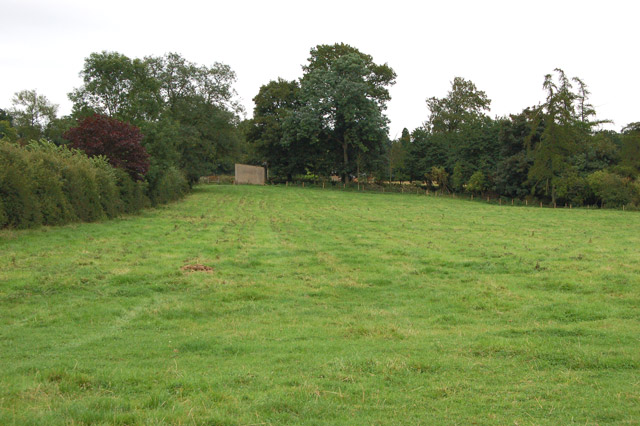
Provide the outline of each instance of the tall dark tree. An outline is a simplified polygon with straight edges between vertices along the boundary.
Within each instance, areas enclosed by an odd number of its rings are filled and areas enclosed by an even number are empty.
[[[513,114],[508,117],[498,120],[499,132],[497,140],[500,148],[499,157],[495,172],[495,189],[500,194],[518,198],[523,198],[531,192],[531,186],[527,183],[529,170],[533,162],[532,151],[527,149],[528,144],[534,148],[538,142],[543,129],[543,123],[538,121],[538,127],[534,129],[535,108],[527,108],[518,114]]]
[[[291,141],[303,139],[320,146],[319,150],[327,153],[327,157],[340,158],[340,164],[335,164],[335,171],[342,174],[343,180],[347,181],[350,175],[356,173],[361,160],[377,152],[381,152],[380,148],[388,138],[387,133],[388,120],[383,113],[390,98],[388,87],[395,83],[396,75],[388,65],[381,65],[374,63],[371,57],[346,44],[319,45],[312,49],[308,64],[303,67],[305,73],[301,81],[300,99],[301,105],[289,118],[285,126],[285,140]]]
[[[450,141],[446,133],[432,133],[422,127],[413,131],[412,136],[413,141],[410,146],[405,164],[407,172],[411,180],[424,180],[426,174],[430,173],[433,167],[443,167],[449,163],[450,155]]]
[[[575,174],[574,165],[572,161],[573,157],[579,150],[579,143],[584,140],[586,120],[595,113],[588,108],[585,98],[587,94],[584,84],[580,84],[580,90],[577,95],[573,90],[572,82],[561,69],[555,69],[557,79],[551,74],[546,74],[543,87],[546,92],[545,102],[536,110],[537,122],[542,122],[544,129],[536,146],[532,147],[533,155],[533,164],[529,170],[528,177],[533,188],[550,197],[552,202],[556,202],[558,195],[557,189],[564,176]],[[576,100],[579,107],[576,112]]]
[[[171,116],[179,126],[179,133],[175,141],[175,146],[179,156],[179,166],[184,172],[190,184],[194,184],[199,177],[216,173],[232,173],[234,160],[242,154],[238,151],[240,138],[237,128],[238,123],[237,116],[232,112],[209,103],[198,97],[193,97],[180,100],[175,112]]]
[[[640,122],[635,122],[629,124],[622,129],[622,144],[620,152],[620,165],[624,175],[635,178],[640,176]]]
[[[298,82],[279,79],[262,86],[257,94],[253,99],[255,105],[253,117],[249,122],[247,133],[247,139],[254,149],[254,162],[261,164],[265,163],[273,175],[286,176],[289,181],[294,174],[304,173],[311,151],[300,145],[299,140],[294,138],[284,139],[284,124],[290,115],[300,106],[299,95],[300,86]]]
[[[401,136],[398,140],[391,141],[388,151],[388,177],[390,181],[394,178],[403,180],[407,178],[405,171],[407,157],[411,141],[411,136],[407,128],[403,128]]]

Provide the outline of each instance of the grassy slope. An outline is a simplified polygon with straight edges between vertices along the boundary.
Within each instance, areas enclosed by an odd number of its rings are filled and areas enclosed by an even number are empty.
[[[623,212],[506,207],[414,195],[349,193],[296,188],[212,186],[198,188],[186,201],[121,220],[28,231],[0,231],[0,424],[22,423],[395,424],[400,423],[493,424],[637,424],[640,417],[640,214]],[[194,262],[214,267],[214,273],[183,273],[180,267]]]

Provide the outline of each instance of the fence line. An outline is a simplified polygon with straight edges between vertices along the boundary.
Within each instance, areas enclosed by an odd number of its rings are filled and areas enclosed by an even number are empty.
[[[531,206],[540,206],[537,208],[558,208],[573,209],[573,205],[565,202],[564,206],[559,206],[550,202],[546,203],[537,199],[532,198],[520,199],[512,197],[498,196],[494,194],[477,196],[477,194],[448,192],[426,188],[422,185],[408,184],[377,184],[354,182],[349,183],[320,181],[316,182],[302,181],[286,181],[283,183],[269,185],[272,186],[293,187],[300,188],[351,192],[419,195],[429,197],[446,197],[468,201],[481,202],[487,204],[491,204],[503,206],[525,207],[529,206],[529,201],[532,201]],[[222,185],[230,183],[217,178],[215,181],[201,180],[201,183],[218,184]],[[600,209],[605,207],[596,204],[580,206],[584,209]],[[632,206],[626,205],[621,206],[621,211],[628,211],[633,210]]]

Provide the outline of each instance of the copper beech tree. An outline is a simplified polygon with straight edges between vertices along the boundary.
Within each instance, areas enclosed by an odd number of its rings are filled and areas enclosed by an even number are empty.
[[[83,151],[90,157],[104,155],[112,166],[125,170],[133,179],[142,180],[149,168],[149,155],[141,143],[143,136],[139,128],[130,124],[110,117],[94,114],[79,122],[77,127],[72,128],[64,134],[64,138],[72,142],[72,147]]]

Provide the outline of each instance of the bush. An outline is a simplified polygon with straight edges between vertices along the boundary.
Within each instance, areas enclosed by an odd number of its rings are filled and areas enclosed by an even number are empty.
[[[121,197],[117,182],[116,170],[111,167],[103,157],[95,157],[92,159],[95,167],[95,175],[101,207],[107,218],[113,218],[124,212],[124,203]]]
[[[37,199],[34,195],[32,180],[26,172],[28,169],[28,163],[25,159],[23,152],[19,147],[10,144],[6,142],[0,142],[0,201],[3,205],[4,215],[4,226],[8,226],[16,228],[24,228],[41,225],[42,217]]]
[[[76,161],[72,158],[65,162],[61,171],[64,184],[63,188],[71,205],[72,205],[75,213],[81,221],[94,221],[104,217],[104,212],[101,205],[98,187],[95,177],[95,173],[87,162]]]
[[[484,174],[480,169],[472,174],[467,185],[467,190],[473,193],[483,193],[489,188],[489,184]]]
[[[89,159],[83,152],[57,146],[47,141],[32,141],[27,147],[25,155],[32,166],[29,173],[35,185],[35,196],[40,202],[44,214],[48,209],[54,214],[46,215],[43,224],[54,225],[76,220],[91,221],[105,217],[100,197],[97,176],[97,160]],[[35,165],[41,165],[43,170],[38,170]],[[45,200],[48,205],[46,210],[44,204]],[[39,192],[41,187],[45,193]]]
[[[452,189],[457,192],[461,192],[464,190],[465,176],[465,172],[464,168],[460,162],[457,162],[454,167],[453,172],[451,176],[451,181]]]
[[[558,179],[556,189],[558,199],[562,202],[567,202],[577,206],[583,205],[587,200],[592,198],[593,194],[587,179],[576,174],[570,174]]]
[[[149,156],[141,143],[143,136],[138,127],[106,116],[96,114],[82,120],[77,126],[64,133],[63,137],[71,142],[74,148],[83,150],[89,157],[100,156],[105,156],[112,166],[126,170],[135,180],[142,180],[149,167]]]
[[[435,184],[436,187],[442,191],[448,190],[448,180],[449,176],[444,167],[440,167],[432,166],[430,173],[425,174],[425,178],[427,179],[427,185],[432,186]]]
[[[153,204],[155,205],[177,200],[183,197],[189,190],[189,185],[185,176],[181,171],[174,167],[170,167],[165,171],[160,173],[159,175],[150,187],[150,198]]]
[[[145,194],[146,184],[141,181],[134,181],[126,172],[121,169],[115,169],[116,178],[116,182],[123,205],[124,212],[129,213],[135,213],[142,209],[151,205],[150,201]]]
[[[67,223],[78,219],[74,210],[64,192],[63,185],[62,176],[60,172],[61,164],[60,160],[43,152],[35,152],[29,155],[29,168],[28,175],[32,179],[33,189],[33,193],[39,204],[39,208],[42,215],[42,224],[47,225],[57,225]]]
[[[103,156],[88,157],[84,152],[53,144],[46,141],[31,142],[26,148],[6,141],[0,141],[0,227],[25,228],[41,225],[57,225],[79,220],[90,221],[116,217],[123,213],[134,213],[151,205],[147,182],[134,180],[125,170],[113,168]],[[176,200],[188,192],[189,186],[182,172],[173,167],[159,175],[152,192],[156,204]]]
[[[599,170],[589,175],[587,178],[588,183],[595,195],[600,201],[601,205],[611,207],[619,207],[631,203],[638,196],[636,188],[628,178],[623,178],[619,175],[602,170]]]

